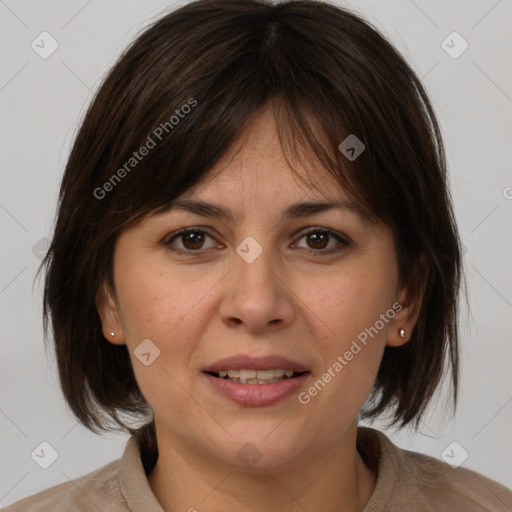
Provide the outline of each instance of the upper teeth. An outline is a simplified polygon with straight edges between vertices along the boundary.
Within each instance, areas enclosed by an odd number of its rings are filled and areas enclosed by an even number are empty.
[[[274,369],[270,370],[260,370],[242,369],[238,370],[232,369],[227,370],[220,370],[218,375],[222,378],[227,376],[231,378],[239,378],[245,380],[251,379],[266,380],[283,377],[283,375],[287,377],[292,377],[293,373],[293,370]]]

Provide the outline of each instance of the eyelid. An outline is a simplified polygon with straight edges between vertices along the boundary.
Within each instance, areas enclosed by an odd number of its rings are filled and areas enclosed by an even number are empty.
[[[335,238],[342,243],[348,245],[352,245],[352,240],[346,235],[330,228],[328,228],[317,226],[313,226],[315,227],[306,228],[307,230],[303,232],[301,230],[300,234],[299,239],[306,235],[312,233],[321,232],[329,235]]]
[[[163,240],[164,245],[169,246],[173,240],[178,239],[182,236],[187,234],[191,232],[203,232],[215,240],[215,236],[210,232],[209,228],[201,226],[189,226],[191,227],[186,227],[172,233],[166,236]],[[195,251],[190,250],[186,251],[179,249],[171,249],[176,252],[196,253],[198,254],[206,250],[202,249]]]
[[[312,226],[299,231],[294,237],[295,239],[294,245],[309,233],[322,233],[336,239],[342,247],[340,248],[323,249],[313,250],[315,249],[300,248],[310,253],[310,254],[319,256],[324,255],[328,255],[340,251],[344,247],[352,245],[352,241],[347,235],[338,232],[332,229],[318,226]],[[216,238],[210,231],[209,227],[197,226],[190,226],[174,232],[164,238],[162,243],[166,246],[170,247],[172,241],[191,232],[202,232],[209,236],[215,240]],[[209,251],[211,249],[186,250],[174,248],[169,248],[173,252],[193,256],[198,256]]]

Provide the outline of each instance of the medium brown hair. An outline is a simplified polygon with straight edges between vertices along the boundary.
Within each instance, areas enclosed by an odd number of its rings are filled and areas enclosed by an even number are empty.
[[[188,4],[162,17],[142,32],[118,60],[103,81],[79,128],[62,180],[53,239],[42,265],[47,269],[44,291],[44,326],[46,338],[51,320],[60,381],[65,398],[80,422],[93,431],[112,430],[119,426],[154,441],[154,423],[135,431],[121,415],[140,417],[152,413],[136,382],[126,347],[111,344],[104,338],[94,298],[103,281],[113,287],[113,252],[120,232],[150,214],[164,211],[175,198],[200,182],[237,139],[250,120],[269,101],[273,104],[282,146],[294,157],[308,147],[369,218],[379,219],[391,227],[395,240],[400,282],[416,290],[426,286],[418,321],[407,343],[399,347],[386,347],[376,381],[362,416],[371,418],[391,409],[394,424],[417,424],[448,366],[451,371],[454,404],[457,397],[458,367],[457,306],[461,273],[460,245],[447,184],[445,159],[440,129],[423,85],[404,59],[378,31],[356,14],[329,3],[310,0],[275,2],[264,0],[200,0]],[[337,147],[351,133],[365,144],[366,150],[352,162]],[[142,159],[131,160],[139,148],[150,145],[149,139],[156,143]],[[163,135],[156,141],[157,126]]]

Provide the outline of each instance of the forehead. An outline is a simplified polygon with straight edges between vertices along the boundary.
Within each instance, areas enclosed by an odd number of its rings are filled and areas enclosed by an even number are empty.
[[[241,197],[246,199],[256,194],[270,201],[287,202],[302,198],[317,199],[321,198],[331,201],[342,201],[349,202],[348,196],[341,185],[328,170],[324,168],[309,148],[302,146],[297,148],[297,154],[284,154],[282,144],[277,129],[272,109],[268,107],[258,112],[228,151],[219,159],[201,182],[180,196],[183,199],[214,199],[224,198],[227,203],[232,202]]]
[[[310,184],[295,179],[295,175],[285,162],[266,157],[245,158],[239,152],[238,156],[205,183],[201,183],[194,190],[188,191],[171,202],[167,211],[183,211],[210,218],[215,218],[230,222],[254,216],[260,217],[266,212],[285,221],[311,216],[321,212],[336,211],[356,217],[365,225],[370,224],[369,219],[362,215],[356,205],[350,200],[330,173],[325,170],[309,177]]]

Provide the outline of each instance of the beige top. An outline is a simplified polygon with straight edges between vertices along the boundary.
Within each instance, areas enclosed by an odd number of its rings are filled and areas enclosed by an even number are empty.
[[[358,448],[365,461],[376,468],[378,472],[376,487],[364,512],[451,512],[512,511],[512,491],[497,483],[477,473],[461,467],[453,469],[447,464],[432,457],[398,448],[381,432],[365,427],[358,427]],[[137,440],[133,436],[128,439],[122,458],[79,478],[55,486],[23,499],[1,510],[8,512],[68,512],[72,511],[99,512],[164,512],[150,488],[141,459]]]

